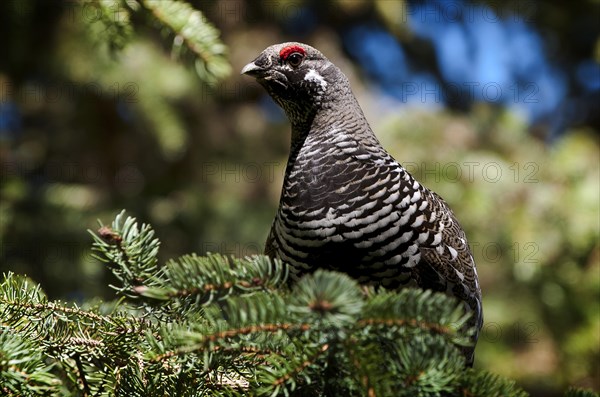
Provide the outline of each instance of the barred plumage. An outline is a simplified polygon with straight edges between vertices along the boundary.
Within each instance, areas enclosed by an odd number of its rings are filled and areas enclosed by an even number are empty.
[[[482,324],[481,294],[474,261],[464,232],[450,209],[441,197],[424,187],[383,149],[368,124],[344,74],[317,50],[302,43],[284,43],[267,48],[255,60],[244,67],[242,73],[254,76],[285,111],[292,125],[292,142],[279,207],[266,244],[265,253],[289,263],[296,278],[321,267],[348,273],[360,282],[394,288],[410,285],[447,293],[463,301],[473,312],[471,323],[479,330]],[[464,350],[468,363],[472,364],[474,348]]]

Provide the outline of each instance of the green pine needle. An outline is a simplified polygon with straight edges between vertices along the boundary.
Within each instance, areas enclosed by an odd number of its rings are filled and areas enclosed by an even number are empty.
[[[408,288],[397,292],[362,287],[347,275],[321,270],[304,277],[289,289],[287,282],[288,270],[286,265],[263,256],[238,259],[215,254],[205,256],[187,255],[159,265],[157,254],[160,244],[151,227],[121,212],[110,227],[102,225],[98,233],[91,232],[96,256],[108,265],[119,281],[114,287],[121,299],[109,303],[90,302],[81,306],[49,301],[39,286],[22,276],[7,274],[0,286],[0,311],[3,329],[0,338],[0,382],[6,395],[42,395],[49,392],[64,396],[78,395],[179,396],[221,395],[230,396],[258,395],[363,396],[527,396],[512,382],[487,373],[465,369],[460,347],[468,342],[472,330],[465,329],[468,317],[462,304],[443,294]],[[585,392],[571,391],[570,397],[588,396]]]

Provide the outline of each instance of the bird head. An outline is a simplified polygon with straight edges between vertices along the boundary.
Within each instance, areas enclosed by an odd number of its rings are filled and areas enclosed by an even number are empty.
[[[325,104],[332,98],[341,81],[348,81],[340,70],[327,59],[324,55],[314,48],[305,44],[294,42],[289,42],[271,46],[267,48],[253,61],[249,63],[242,69],[241,73],[255,78],[266,89],[269,94],[286,112],[293,123],[296,118],[302,118]]]

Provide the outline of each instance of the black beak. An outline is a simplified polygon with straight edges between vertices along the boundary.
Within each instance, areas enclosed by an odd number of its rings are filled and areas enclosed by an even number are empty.
[[[257,78],[258,77],[262,76],[266,70],[266,69],[263,68],[259,66],[254,62],[251,62],[246,65],[245,65],[241,71],[241,74],[243,74]]]

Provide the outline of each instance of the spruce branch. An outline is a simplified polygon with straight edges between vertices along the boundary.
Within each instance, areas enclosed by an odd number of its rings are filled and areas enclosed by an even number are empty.
[[[155,356],[150,359],[151,362],[158,362],[176,356],[197,352],[202,352],[208,349],[216,352],[228,350],[224,347],[216,344],[220,343],[227,345],[229,340],[243,336],[263,333],[276,334],[282,331],[308,331],[312,327],[308,324],[295,324],[285,323],[283,324],[264,324],[231,329],[217,332],[209,334],[205,334],[201,332],[179,331],[170,330],[176,337],[180,341],[184,341],[184,344],[177,348]],[[237,347],[242,351],[249,349],[258,349],[255,347]],[[270,349],[262,349],[266,352]]]
[[[485,371],[479,372],[472,370],[465,372],[465,376],[461,377],[459,389],[460,395],[471,397],[501,397],[505,396],[520,397],[526,397],[529,395],[519,388],[514,381],[504,379],[498,376]]]
[[[107,44],[111,51],[121,50],[131,41],[136,32],[136,26],[132,20],[135,14],[148,14],[158,29],[172,37],[172,53],[174,57],[179,58],[189,55],[201,80],[208,84],[215,84],[228,76],[231,72],[231,66],[227,58],[227,47],[220,39],[220,32],[204,16],[201,12],[185,1],[173,0],[90,0],[81,2],[80,6],[92,6],[96,13],[93,23],[88,23],[91,35],[94,39]]]
[[[216,299],[221,300],[232,294],[246,294],[264,290],[272,290],[284,285],[288,277],[287,268],[279,261],[272,261],[266,257],[254,257],[243,260],[212,254],[202,257],[195,255],[184,255],[176,260],[172,260],[162,267],[158,267],[157,256],[160,243],[154,236],[154,232],[150,226],[143,223],[139,229],[135,218],[126,216],[123,210],[116,218],[110,227],[101,224],[97,234],[89,230],[94,240],[93,248],[98,259],[111,265],[111,269],[122,285],[110,286],[129,298],[136,299],[143,305],[156,307],[160,306],[163,311],[183,317],[188,310],[194,310],[194,305],[207,305]]]
[[[125,211],[121,211],[114,220],[111,227],[107,227],[100,222],[100,227],[98,235],[88,229],[94,240],[93,249],[96,253],[94,257],[103,262],[110,264],[113,272],[122,284],[121,286],[110,285],[120,293],[130,297],[137,297],[136,287],[143,285],[152,285],[152,280],[159,276],[157,256],[160,244],[159,240],[154,237],[154,232],[150,226],[144,223],[139,228],[135,218],[129,217],[125,218]]]
[[[40,287],[25,277],[7,273],[0,287],[0,311],[3,327],[0,337],[0,377],[1,392],[8,395],[39,395],[62,388],[74,395],[102,396],[119,395],[152,397],[217,395],[404,396],[498,396],[521,397],[527,395],[511,382],[481,371],[465,370],[460,346],[468,342],[470,329],[464,329],[468,318],[462,305],[442,294],[410,289],[395,291],[369,289],[368,293],[347,275],[322,270],[304,277],[289,289],[286,265],[261,256],[238,259],[212,254],[205,256],[187,255],[159,266],[157,256],[159,244],[150,225],[141,225],[122,211],[109,228],[101,224],[98,234],[92,233],[96,255],[109,264],[121,284],[113,287],[124,297],[109,304],[68,305],[60,302],[49,302]],[[6,366],[4,357],[18,357]]]
[[[304,316],[315,321],[330,325],[334,324],[338,326],[354,322],[366,303],[357,282],[344,274],[318,270],[312,276],[301,279],[292,290],[288,309],[300,316]]]
[[[285,395],[295,391],[300,385],[305,384],[311,380],[306,371],[309,367],[318,366],[317,361],[323,358],[330,346],[326,343],[306,346],[297,346],[293,344],[289,345],[283,355],[277,355],[269,357],[266,365],[260,367],[256,374],[256,381],[255,386],[257,395]]]
[[[0,286],[0,316],[3,320],[3,326],[8,327],[12,330],[20,332],[24,337],[42,340],[49,346],[54,346],[58,349],[67,343],[91,339],[84,330],[86,326],[94,326],[98,328],[113,325],[112,319],[94,312],[82,310],[76,305],[69,307],[58,302],[49,302],[39,286],[32,283],[26,278],[17,276],[12,273],[4,274],[4,278]]]
[[[82,10],[82,15],[87,15],[88,10],[93,9],[94,13],[93,23],[90,23],[91,36],[100,43],[106,43],[110,51],[113,52],[123,49],[129,42],[133,36],[134,30],[131,21],[131,12],[136,10],[137,7],[130,7],[134,2],[127,0],[87,0],[77,3],[82,7],[89,7]]]
[[[173,43],[173,54],[178,56],[186,49],[194,54],[196,70],[201,79],[209,84],[213,84],[226,77],[231,73],[231,67],[226,57],[226,46],[219,40],[219,31],[209,23],[201,12],[185,2],[173,0],[142,0],[142,4],[150,11],[156,20],[174,36]]]
[[[8,396],[43,395],[50,395],[57,392],[61,385],[61,381],[52,372],[54,365],[47,363],[43,354],[35,342],[24,338],[13,332],[7,327],[1,326],[0,331],[0,394]]]
[[[565,394],[565,397],[597,397],[600,395],[599,394],[589,389],[586,389],[574,387],[569,387]]]
[[[169,261],[160,276],[152,287],[140,287],[136,289],[142,296],[160,300],[166,300],[177,297],[195,304],[210,304],[214,299],[221,300],[232,294],[244,294],[267,290],[273,290],[283,285],[287,278],[287,267],[284,267],[280,261],[272,261],[266,257],[254,257],[243,260],[223,256],[216,254],[209,254],[205,257],[200,257],[196,255],[186,255],[176,260]]]

